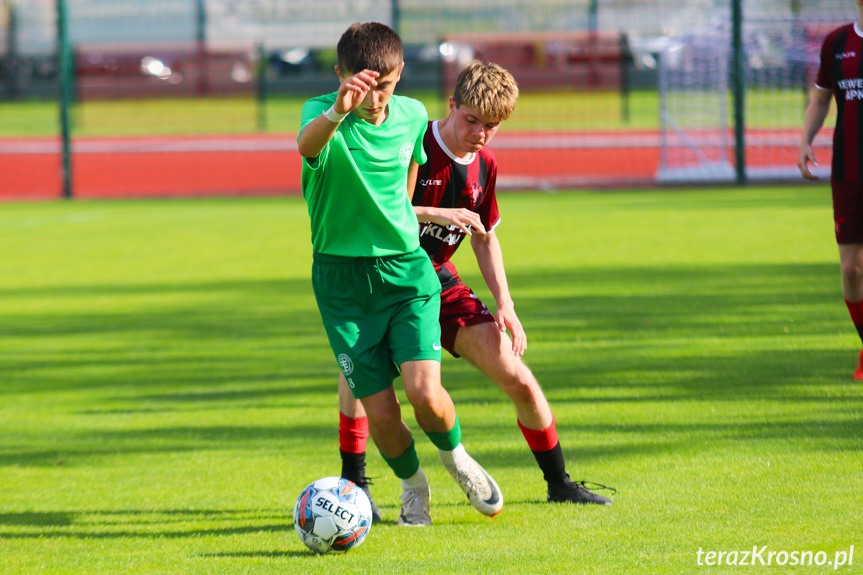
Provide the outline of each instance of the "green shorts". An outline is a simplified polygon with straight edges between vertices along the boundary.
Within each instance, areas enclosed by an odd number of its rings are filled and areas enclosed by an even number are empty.
[[[420,247],[413,253],[384,257],[344,257],[315,253],[312,274],[314,292],[332,350],[355,398],[368,396],[388,388],[399,374],[398,366],[407,361],[422,360],[441,360],[440,329],[439,321],[441,285],[427,254]]]

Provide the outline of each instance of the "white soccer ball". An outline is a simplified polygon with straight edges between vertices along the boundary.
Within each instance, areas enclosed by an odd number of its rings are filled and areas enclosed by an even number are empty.
[[[325,477],[310,484],[302,491],[295,504],[293,515],[294,527],[300,539],[308,548],[317,553],[344,552],[359,547],[365,539],[370,531],[372,519],[371,504],[364,491],[353,482],[339,477]]]

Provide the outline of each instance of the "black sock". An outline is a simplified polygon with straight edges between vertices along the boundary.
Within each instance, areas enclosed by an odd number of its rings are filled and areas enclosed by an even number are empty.
[[[341,477],[354,482],[361,486],[365,484],[365,471],[366,467],[365,452],[357,453],[352,453],[340,450],[342,465]]]
[[[565,469],[565,464],[561,447],[559,441],[551,450],[545,451],[537,451],[531,450],[543,474],[546,481],[549,485],[563,486],[571,481]]]

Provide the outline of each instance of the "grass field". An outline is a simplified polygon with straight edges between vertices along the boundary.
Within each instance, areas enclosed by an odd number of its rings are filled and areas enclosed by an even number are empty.
[[[276,97],[269,98],[261,108],[253,97],[195,99],[95,100],[80,102],[73,108],[73,134],[80,137],[113,136],[226,134],[257,132],[260,128],[259,119],[264,114],[263,132],[292,133],[298,131],[302,105],[307,97]],[[513,116],[507,121],[507,131],[540,130],[560,131],[583,130],[658,130],[660,125],[659,98],[655,91],[633,91],[628,101],[628,118],[624,118],[621,97],[617,92],[570,92],[522,93]],[[750,129],[797,129],[801,126],[806,100],[800,90],[770,91],[752,89],[747,94],[746,122]],[[59,130],[57,104],[52,102],[0,102],[0,137],[31,137],[56,135]],[[433,92],[407,93],[422,101],[433,119],[443,117],[447,111],[446,99]],[[703,109],[699,104],[688,103],[683,106],[688,115],[696,114],[698,122],[717,116],[718,110]],[[728,116],[733,118],[733,111],[729,109]],[[829,117],[826,125],[834,124]],[[696,94],[695,102],[702,99]]]
[[[298,131],[302,106],[308,96],[294,97],[272,97],[261,107],[253,97],[191,99],[107,100],[84,101],[75,105],[72,119],[75,135],[84,137],[93,136],[224,134],[257,132],[260,128],[260,117],[263,112],[264,131],[279,133]],[[630,122],[621,121],[620,94],[610,93],[577,94],[578,107],[572,107],[573,93],[527,94],[521,98],[518,111],[507,124],[515,129],[654,129],[659,125],[656,93],[638,93],[632,97]],[[0,102],[0,137],[25,137],[54,135],[58,132],[58,106],[52,102]],[[436,92],[406,94],[422,101],[433,118],[446,116],[447,104]]]
[[[824,552],[827,561],[855,546],[853,563],[838,572],[861,572],[863,553],[860,513],[863,496],[863,387],[850,379],[860,345],[842,302],[827,185],[809,187],[556,194],[508,193],[499,198],[504,222],[499,228],[515,302],[530,339],[527,360],[548,393],[572,476],[617,487],[612,508],[587,508],[544,504],[543,481],[503,396],[463,361],[444,358],[443,377],[456,402],[468,448],[498,480],[508,503],[493,521],[475,513],[439,464],[429,441],[418,436],[418,450],[432,485],[434,527],[408,530],[395,525],[400,484],[373,450],[369,458],[374,494],[386,518],[359,549],[343,556],[313,556],[294,535],[290,513],[296,495],[313,478],[339,473],[335,368],[311,293],[308,217],[301,198],[276,198],[3,204],[0,218],[0,574],[211,574],[330,573],[658,574],[762,572],[763,567],[699,567],[697,551],[767,550]],[[457,257],[465,279],[488,298],[467,247]],[[832,572],[832,566],[778,567],[775,558],[769,573]]]

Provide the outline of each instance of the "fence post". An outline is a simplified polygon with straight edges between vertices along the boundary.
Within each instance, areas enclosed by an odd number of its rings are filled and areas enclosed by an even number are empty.
[[[257,45],[257,96],[256,100],[257,106],[257,128],[259,132],[266,132],[267,128],[267,124],[266,103],[267,99],[266,82],[266,76],[268,67],[268,63],[264,43],[262,42]]]
[[[621,85],[621,117],[624,123],[629,123],[630,119],[630,92],[629,71],[632,61],[632,55],[630,50],[627,36],[625,32],[620,32],[620,63]]]
[[[210,90],[209,73],[209,55],[207,51],[207,41],[206,36],[207,16],[205,0],[195,0],[196,16],[196,66],[198,69],[197,96],[207,96]]]
[[[732,67],[735,135],[735,160],[736,182],[741,185],[746,183],[747,177],[745,159],[745,98],[746,64],[742,34],[743,22],[742,4],[743,0],[732,0]]]
[[[18,39],[18,31],[17,8],[15,0],[11,0],[6,6],[7,12],[6,51],[8,63],[9,85],[9,97],[14,100],[18,98],[19,90]]]
[[[73,198],[72,177],[70,119],[70,109],[72,104],[73,76],[73,66],[71,46],[69,35],[68,17],[66,0],[56,0],[59,77],[59,90],[60,126],[62,143],[61,160],[61,171],[62,193],[64,198],[69,199]]]
[[[400,9],[400,5],[399,0],[391,0],[391,19],[392,21],[391,26],[394,31],[398,34],[400,34],[400,22],[401,18]]]
[[[596,33],[598,30],[598,0],[590,0],[588,8],[588,30],[592,33]]]

